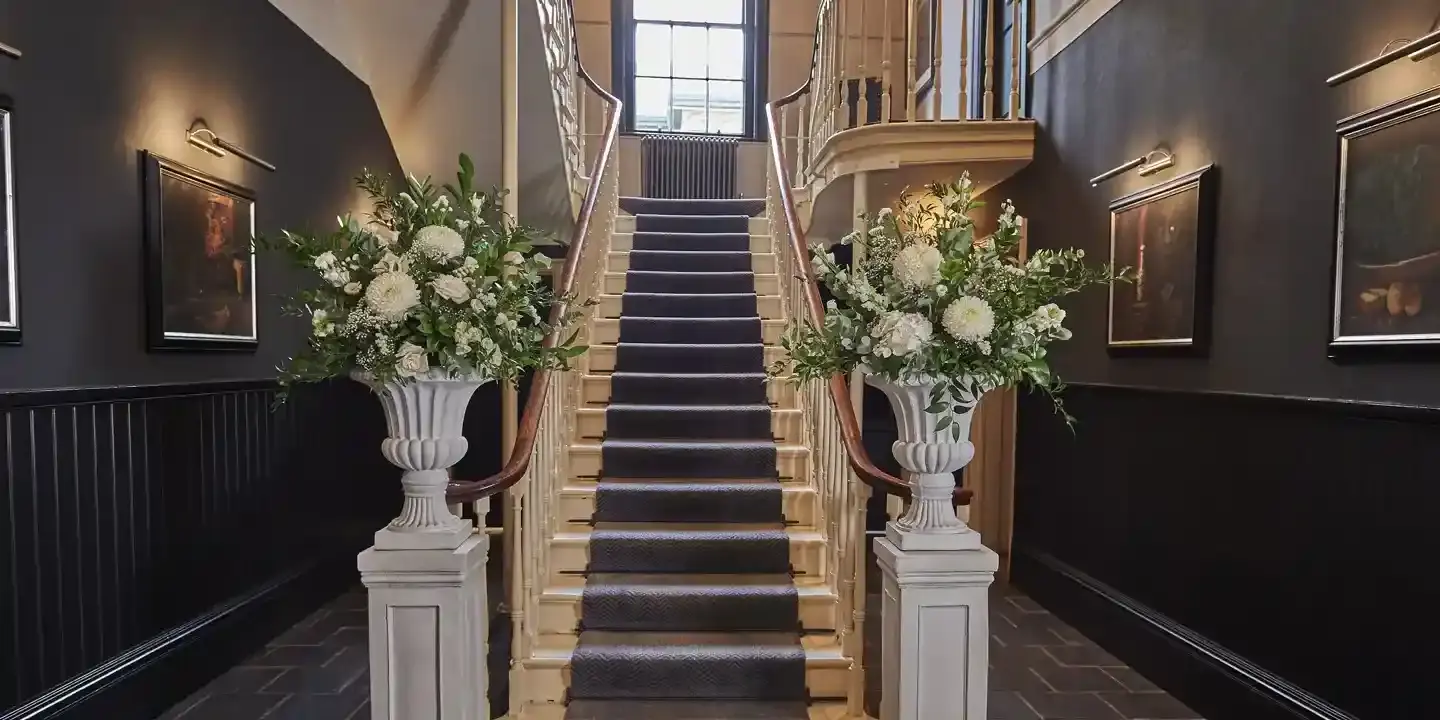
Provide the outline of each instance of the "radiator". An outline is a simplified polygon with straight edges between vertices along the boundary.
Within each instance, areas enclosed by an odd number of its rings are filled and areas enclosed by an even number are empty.
[[[694,199],[732,199],[737,197],[738,141],[734,138],[706,135],[664,133],[643,135],[641,142],[641,160],[644,196],[651,198]]]

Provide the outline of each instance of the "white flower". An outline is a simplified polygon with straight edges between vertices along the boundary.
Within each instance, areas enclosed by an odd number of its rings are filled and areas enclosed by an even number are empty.
[[[322,278],[331,285],[335,287],[341,287],[350,282],[350,275],[348,271],[342,267],[332,267],[322,272]]]
[[[337,259],[333,252],[327,251],[317,256],[314,260],[314,265],[318,270],[325,271],[332,269],[337,264]]]
[[[961,296],[947,306],[942,316],[942,324],[946,332],[960,341],[978,342],[989,336],[994,329],[995,321],[994,312],[987,302],[980,298],[971,296]]]
[[[428,372],[430,368],[425,349],[411,343],[407,342],[400,345],[396,367],[397,375],[403,378],[410,378]]]
[[[502,277],[508,278],[512,277],[520,272],[525,259],[523,255],[517,251],[510,251],[504,255],[502,259],[506,266],[502,271]]]
[[[469,227],[471,223],[467,220],[461,219],[457,219],[455,222],[456,228],[461,231],[466,231]]]
[[[935,293],[937,297],[944,298],[948,292],[948,288],[944,285],[937,285],[935,289]]]
[[[391,322],[397,322],[404,319],[410,310],[420,302],[419,290],[415,280],[405,273],[397,272],[388,272],[375,278],[365,292],[366,303],[380,317]]]
[[[895,255],[893,266],[894,276],[902,285],[914,289],[925,289],[936,285],[940,278],[940,266],[943,259],[938,249],[932,246],[918,244],[908,246]]]
[[[364,287],[359,282],[349,282],[344,286],[343,291],[348,295],[354,296],[360,294]]]
[[[440,274],[433,279],[430,284],[437,294],[445,299],[458,304],[464,303],[470,299],[470,289],[462,279],[449,274]]]
[[[387,248],[395,245],[398,241],[398,233],[394,230],[383,226],[379,226],[372,229],[371,233],[376,239],[380,247]]]
[[[432,204],[432,207],[438,209],[448,209],[450,205],[448,197],[444,195],[440,195]]]
[[[379,274],[390,273],[409,273],[409,261],[402,257],[396,255],[388,249],[385,254],[372,268],[372,272]]]
[[[508,320],[507,314],[503,312],[498,312],[495,317],[495,321],[498,325],[502,325],[507,324]]]
[[[422,228],[417,232],[413,246],[416,251],[435,260],[449,260],[457,258],[464,253],[464,239],[457,231],[447,227],[438,225],[433,225]]]
[[[1060,329],[1067,312],[1054,303],[1050,303],[1037,309],[1031,316],[1030,321],[1037,331],[1048,332]]]
[[[479,264],[477,259],[473,257],[466,257],[463,262],[461,268],[465,273],[471,273],[478,268]]]
[[[930,341],[933,331],[931,323],[923,316],[917,313],[903,313],[892,311],[880,316],[870,331],[870,335],[877,341],[876,354],[885,357],[897,356],[904,357],[917,353]]]
[[[334,331],[334,325],[329,317],[329,313],[323,309],[316,309],[312,315],[312,324],[313,334],[317,337],[327,337]]]

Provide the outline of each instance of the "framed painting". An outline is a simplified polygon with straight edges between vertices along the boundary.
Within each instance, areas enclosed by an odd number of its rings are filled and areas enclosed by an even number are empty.
[[[1208,347],[1215,219],[1216,173],[1214,166],[1207,166],[1118,199],[1111,204],[1110,260],[1118,268],[1132,268],[1134,281],[1110,283],[1107,345],[1112,351],[1165,349],[1203,353]]]
[[[1440,201],[1440,95],[1434,91],[1429,96],[1371,110],[1339,125],[1339,161],[1330,346],[1332,352],[1353,347],[1440,346]]]
[[[148,343],[151,350],[254,350],[258,345],[255,265],[253,247],[255,199],[254,192],[146,151],[142,154],[143,164]]]
[[[3,201],[0,205],[0,213],[4,214],[0,221],[0,344],[19,344],[21,340],[20,305],[18,254],[15,226],[14,182],[12,144],[12,112],[7,105],[0,105],[0,167],[3,171]]]

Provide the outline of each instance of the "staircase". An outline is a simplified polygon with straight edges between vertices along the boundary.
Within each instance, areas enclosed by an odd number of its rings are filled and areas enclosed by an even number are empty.
[[[816,488],[809,480],[803,421],[793,385],[766,379],[765,367],[776,359],[783,323],[776,258],[762,213],[764,201],[623,199],[633,216],[619,218],[609,246],[602,292],[588,331],[590,346],[564,486],[560,492],[557,527],[550,540],[548,585],[539,596],[539,644],[526,663],[526,716],[583,720],[692,720],[844,718],[853,667],[837,636],[839,605]]]

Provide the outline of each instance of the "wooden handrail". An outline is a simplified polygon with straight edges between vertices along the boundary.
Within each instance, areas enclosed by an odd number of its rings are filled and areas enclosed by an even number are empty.
[[[598,95],[611,106],[606,126],[602,148],[595,158],[590,175],[590,183],[575,224],[556,295],[563,299],[574,293],[576,278],[605,175],[618,138],[623,103],[595,81],[581,64],[574,24],[573,0],[571,12],[572,33],[578,76]],[[501,493],[518,483],[528,470],[548,392],[551,369],[541,369],[534,373],[512,451],[504,467],[496,474],[479,481],[452,481],[447,488],[447,502],[454,504],[474,502]],[[559,345],[566,330],[558,324],[568,310],[568,303],[561,299],[552,308],[550,319],[553,328],[543,342],[544,347],[552,349]]]
[[[783,154],[784,137],[778,121],[778,108],[796,101],[811,88],[808,78],[799,89],[768,104],[766,109],[771,154],[790,240],[790,248],[798,273],[797,277],[802,283],[807,315],[815,328],[824,327],[825,311],[813,269],[808,261],[808,244],[797,215],[788,167]],[[845,375],[835,375],[829,379],[829,393],[836,409],[841,428],[843,444],[849,464],[861,479],[875,491],[909,500],[911,493],[907,483],[875,466],[866,452]],[[956,487],[955,501],[968,505],[974,493],[970,490]]]

